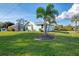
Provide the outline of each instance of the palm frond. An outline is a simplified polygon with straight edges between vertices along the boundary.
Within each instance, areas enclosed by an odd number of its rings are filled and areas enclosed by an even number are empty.
[[[48,6],[46,8],[46,13],[47,17],[48,15],[52,18],[55,19],[55,16],[58,16],[58,11],[55,9],[53,4],[48,4]]]
[[[37,18],[44,18],[45,12],[45,11],[42,7],[38,7],[36,12]]]

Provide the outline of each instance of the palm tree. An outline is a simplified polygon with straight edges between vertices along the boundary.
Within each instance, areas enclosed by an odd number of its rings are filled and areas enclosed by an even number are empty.
[[[47,31],[46,31],[48,23],[50,26],[50,23],[55,22],[56,22],[55,19],[55,18],[58,14],[58,11],[55,9],[53,4],[49,4],[45,7],[47,8],[45,9],[41,7],[38,7],[36,11],[37,18],[43,18],[44,22],[44,33],[47,34]]]
[[[72,20],[70,21],[75,22],[75,31],[77,31],[77,24],[79,20],[79,16],[78,15],[74,15],[73,17],[72,15]]]

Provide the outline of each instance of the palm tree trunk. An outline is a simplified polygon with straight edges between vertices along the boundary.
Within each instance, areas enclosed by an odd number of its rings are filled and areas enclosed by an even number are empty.
[[[44,19],[44,34],[47,35],[47,28],[46,19]]]
[[[47,33],[47,25],[45,24],[44,28],[45,26],[44,31],[45,36]]]
[[[77,30],[77,22],[75,22],[75,33]]]

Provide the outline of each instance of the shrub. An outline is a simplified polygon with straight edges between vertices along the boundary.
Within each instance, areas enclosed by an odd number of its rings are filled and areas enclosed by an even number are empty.
[[[73,26],[68,25],[66,26],[59,25],[55,27],[55,30],[60,31],[73,31]]]
[[[64,26],[63,29],[65,31],[73,31],[73,27],[69,26]]]
[[[15,31],[13,27],[11,26],[9,26],[7,30],[10,31]]]

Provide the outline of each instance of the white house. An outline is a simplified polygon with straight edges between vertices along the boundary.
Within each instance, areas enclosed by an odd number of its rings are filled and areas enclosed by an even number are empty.
[[[33,22],[30,21],[29,23],[25,25],[25,32],[26,31],[40,31],[38,30],[42,27],[40,26],[39,26]],[[16,23],[17,24],[10,26],[13,28],[14,28],[15,31],[18,31],[18,24]],[[23,27],[24,25],[22,24],[21,23],[20,28],[21,30],[19,31],[23,31]]]
[[[29,23],[25,25],[21,24],[20,27],[21,30],[19,31],[23,31],[23,28],[25,28],[25,31],[40,31],[38,30],[42,27],[40,26],[44,24],[40,23],[35,23],[31,21],[29,21]],[[54,24],[52,25],[47,27],[47,31],[53,31],[54,29]],[[18,24],[17,23],[14,25],[11,26],[13,27],[15,31],[18,31]],[[42,28],[43,30],[45,29],[43,28]]]

